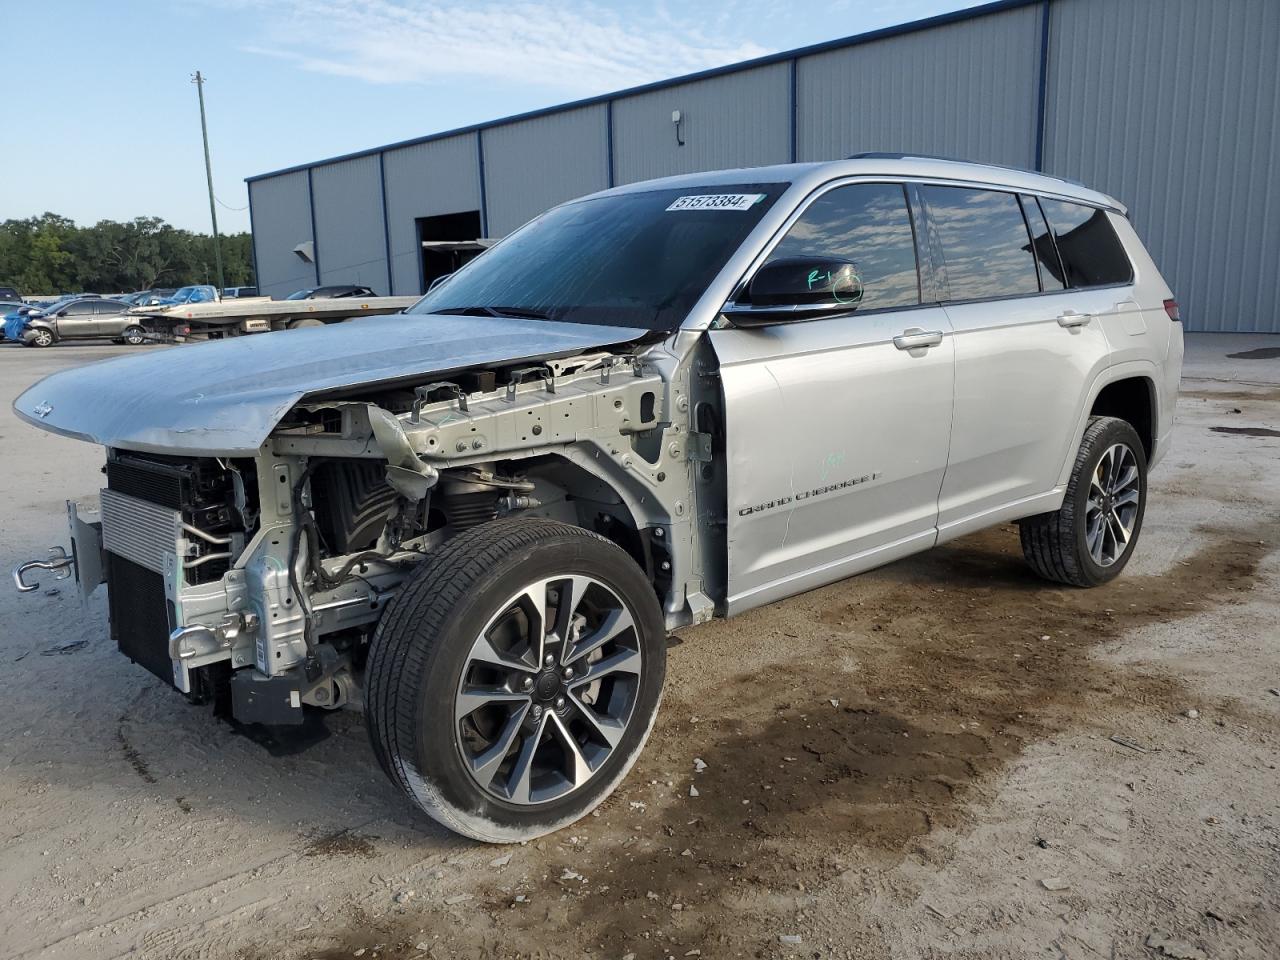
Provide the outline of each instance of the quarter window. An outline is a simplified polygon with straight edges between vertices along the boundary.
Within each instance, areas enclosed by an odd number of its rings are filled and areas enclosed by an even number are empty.
[[[919,304],[919,284],[914,237],[903,187],[897,184],[854,184],[833,189],[814,200],[771,253],[767,261],[796,257],[835,257],[853,261],[862,284],[863,294],[859,309],[866,310],[913,306]]]
[[[1041,205],[1055,236],[1069,287],[1085,287],[1127,283],[1133,279],[1132,269],[1121,243],[1104,210],[1075,203],[1041,198]]]
[[[950,300],[959,301],[1032,294],[1040,290],[1031,242],[1017,197],[1009,193],[957,187],[926,186],[922,189],[934,224],[944,260]]]

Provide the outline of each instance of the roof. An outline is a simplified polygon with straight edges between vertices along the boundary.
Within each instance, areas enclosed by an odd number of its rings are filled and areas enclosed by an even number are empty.
[[[1031,171],[1006,166],[899,154],[859,155],[843,160],[741,168],[685,174],[624,185],[598,192],[594,196],[672,188],[713,186],[723,184],[790,183],[811,189],[838,177],[879,176],[942,180],[1006,187],[1019,191],[1063,197],[1127,213],[1124,205],[1110,196],[1073,181]]]
[[[379,154],[383,152],[476,132],[517,122],[605,103],[622,98],[778,63],[788,62],[797,58],[858,45],[948,24],[975,19],[995,13],[1043,3],[1045,0],[997,0],[984,4],[936,16],[794,49],[592,97],[409,139],[283,168],[246,178],[247,183],[330,164]]]

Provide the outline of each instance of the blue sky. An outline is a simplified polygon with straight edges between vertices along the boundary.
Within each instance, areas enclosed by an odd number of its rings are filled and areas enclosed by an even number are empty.
[[[574,2],[453,0],[0,0],[0,29],[6,62],[0,85],[5,129],[22,143],[6,142],[0,162],[0,220],[54,211],[82,223],[154,214],[179,226],[207,231],[209,223],[193,71],[204,72],[219,225],[226,232],[248,228],[244,177],[289,165],[483,121],[975,5],[965,0],[833,0],[823,3],[741,0]]]

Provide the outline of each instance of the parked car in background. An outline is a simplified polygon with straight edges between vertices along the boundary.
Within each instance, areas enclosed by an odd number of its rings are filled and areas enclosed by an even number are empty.
[[[22,298],[16,288],[9,286],[0,286],[0,301],[17,302],[21,302]]]
[[[22,325],[14,329],[12,338],[28,346],[46,347],[63,340],[84,339],[109,339],[138,346],[146,341],[146,335],[137,318],[128,313],[129,305],[106,297],[84,297],[27,314],[21,321]],[[10,336],[10,325],[6,321],[6,336]]]
[[[318,287],[301,289],[284,298],[290,300],[320,299],[355,297],[373,297],[378,295],[368,286],[350,285],[328,285]]]
[[[222,299],[233,299],[255,297],[259,296],[258,290],[256,286],[239,286],[223,288],[222,293]]]
[[[4,310],[0,324],[0,340],[19,341],[21,332],[25,325],[26,318],[32,314],[46,311],[76,299],[78,295],[67,295],[50,302],[32,303],[12,303],[0,305],[0,310]]]
[[[159,300],[160,305],[177,305],[215,301],[219,299],[217,288],[211,285],[189,285],[178,289],[172,296]]]

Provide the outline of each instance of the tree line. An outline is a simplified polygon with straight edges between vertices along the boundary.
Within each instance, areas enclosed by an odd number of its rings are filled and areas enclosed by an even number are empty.
[[[139,217],[127,222],[103,220],[91,226],[78,226],[70,219],[48,211],[41,216],[0,221],[0,285],[16,287],[24,296],[88,291],[110,293],[218,282],[212,236],[174,227],[157,217]],[[219,237],[226,286],[254,286],[251,234],[244,232]]]

